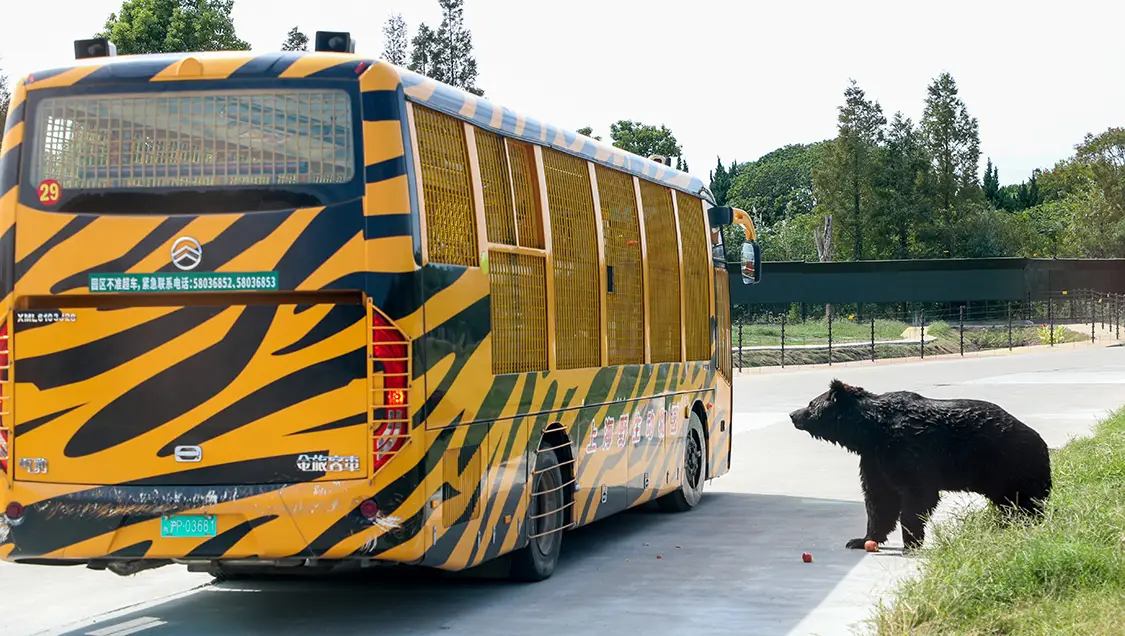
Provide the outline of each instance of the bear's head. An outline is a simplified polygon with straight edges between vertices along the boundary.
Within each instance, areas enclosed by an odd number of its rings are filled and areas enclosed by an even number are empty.
[[[862,388],[846,384],[837,379],[832,379],[828,391],[812,399],[806,407],[794,411],[789,415],[796,429],[805,431],[814,438],[828,441],[855,452],[859,451],[863,441],[870,436],[870,413],[871,400],[875,396]]]

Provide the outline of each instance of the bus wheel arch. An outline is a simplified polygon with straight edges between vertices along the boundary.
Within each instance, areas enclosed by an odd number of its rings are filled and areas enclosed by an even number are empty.
[[[510,578],[518,581],[533,582],[545,580],[552,575],[561,552],[562,539],[567,529],[573,527],[574,491],[574,456],[569,437],[561,425],[555,422],[549,426],[540,439],[536,452],[531,459],[532,468],[527,484],[529,500],[524,526],[527,541],[525,545],[511,554]]]
[[[708,456],[709,438],[707,432],[705,413],[702,409],[702,405],[697,403],[689,411],[689,420],[684,432],[683,452],[680,461],[680,469],[681,477],[679,486],[673,491],[657,499],[660,508],[669,512],[686,512],[695,508],[702,498],[704,485],[710,471]]]

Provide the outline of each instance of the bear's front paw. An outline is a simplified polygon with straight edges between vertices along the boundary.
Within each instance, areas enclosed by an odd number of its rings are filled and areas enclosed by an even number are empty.
[[[846,544],[846,548],[851,549],[864,549],[867,539],[862,537],[849,540]]]

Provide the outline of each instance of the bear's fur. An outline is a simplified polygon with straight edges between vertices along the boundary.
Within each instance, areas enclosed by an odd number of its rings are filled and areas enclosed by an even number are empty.
[[[810,401],[809,405],[789,414],[795,427],[816,438],[836,444],[860,456],[860,475],[867,512],[867,528],[865,536],[847,541],[847,548],[862,549],[868,539],[882,544],[901,518],[905,549],[910,550],[922,545],[925,521],[939,503],[940,491],[978,492],[1004,511],[1020,510],[1040,516],[1052,486],[1048,447],[1038,433],[994,403],[968,399],[931,399],[909,391],[875,394],[833,379],[828,390]]]

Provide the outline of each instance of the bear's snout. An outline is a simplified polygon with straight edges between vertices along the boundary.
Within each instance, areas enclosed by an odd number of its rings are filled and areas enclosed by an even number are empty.
[[[802,408],[793,411],[788,415],[796,428],[802,429],[807,419],[807,408]]]

